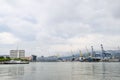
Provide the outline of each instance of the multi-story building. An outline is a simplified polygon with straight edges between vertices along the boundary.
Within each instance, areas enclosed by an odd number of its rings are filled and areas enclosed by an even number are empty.
[[[10,57],[13,58],[24,58],[25,56],[25,50],[10,50]]]
[[[13,58],[18,58],[18,50],[10,50],[10,57]]]
[[[19,58],[24,58],[25,56],[25,50],[19,50]]]

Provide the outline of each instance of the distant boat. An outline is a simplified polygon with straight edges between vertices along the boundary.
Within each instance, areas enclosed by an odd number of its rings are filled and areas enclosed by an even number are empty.
[[[10,60],[12,61],[7,61],[2,64],[29,64],[29,61],[20,61]]]
[[[100,58],[92,57],[87,57],[89,58],[85,58],[84,61],[87,62],[100,62],[102,60]]]

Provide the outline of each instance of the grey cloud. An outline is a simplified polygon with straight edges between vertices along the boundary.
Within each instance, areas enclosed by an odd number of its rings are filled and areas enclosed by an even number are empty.
[[[11,32],[22,39],[22,40],[26,42],[30,41],[37,41],[42,44],[47,46],[48,45],[55,45],[57,46],[59,44],[70,44],[70,43],[79,41],[79,39],[80,38],[84,40],[88,40],[89,43],[90,41],[88,38],[90,37],[85,38],[86,36],[93,35],[91,38],[96,39],[96,35],[94,34],[105,36],[111,36],[117,35],[118,38],[120,34],[119,30],[120,30],[119,25],[120,27],[119,13],[120,5],[119,7],[120,1],[118,0],[73,0],[29,0],[29,2],[24,0],[13,0],[11,1],[7,1],[7,4],[4,0],[5,5],[4,9],[1,9],[2,5],[0,8],[0,12],[1,11],[5,14],[7,14],[7,18],[6,16],[5,19],[1,19],[1,20],[3,24],[9,26],[4,28],[2,27],[1,26],[1,31],[7,31],[7,29],[11,29]],[[69,42],[67,42],[71,39],[73,41]],[[75,41],[73,40],[78,40],[78,41]]]
[[[66,39],[71,38],[75,36],[79,37],[85,35],[93,34],[95,33],[105,35],[105,34],[107,35],[120,34],[119,31],[119,27],[118,27],[120,24],[116,23],[117,20],[113,21],[108,19],[112,19],[114,20],[113,16],[110,14],[112,14],[111,10],[112,11],[114,6],[111,6],[111,1],[107,1],[97,0],[99,1],[94,0],[90,1],[88,0],[82,1],[84,0],[75,0],[77,1],[73,1],[67,2],[66,0],[63,4],[62,1],[58,1],[58,2],[51,3],[51,5],[48,11],[48,16],[49,16],[47,21],[45,27],[46,32],[51,36],[60,37],[64,39]],[[81,27],[80,24],[83,24]],[[116,1],[114,4],[115,5]],[[86,27],[87,26],[89,27]]]
[[[22,19],[31,23],[36,24],[37,24],[37,21],[34,17],[30,16],[26,16],[28,17],[23,17]]]

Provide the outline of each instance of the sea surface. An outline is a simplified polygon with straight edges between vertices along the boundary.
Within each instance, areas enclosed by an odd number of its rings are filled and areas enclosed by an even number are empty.
[[[90,62],[92,63],[86,62],[33,62],[35,63],[25,64],[18,64],[6,65],[0,64],[0,80],[120,80],[120,62],[100,62],[96,63]]]

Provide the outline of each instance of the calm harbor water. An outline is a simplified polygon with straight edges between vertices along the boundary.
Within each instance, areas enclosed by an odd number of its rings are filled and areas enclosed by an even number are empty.
[[[36,63],[25,64],[9,65],[0,65],[0,80],[120,80],[120,64],[119,62],[111,63],[113,62],[109,63],[101,63],[103,62],[98,63],[94,63],[80,62],[48,62],[50,63],[45,62],[45,63],[38,62]]]

